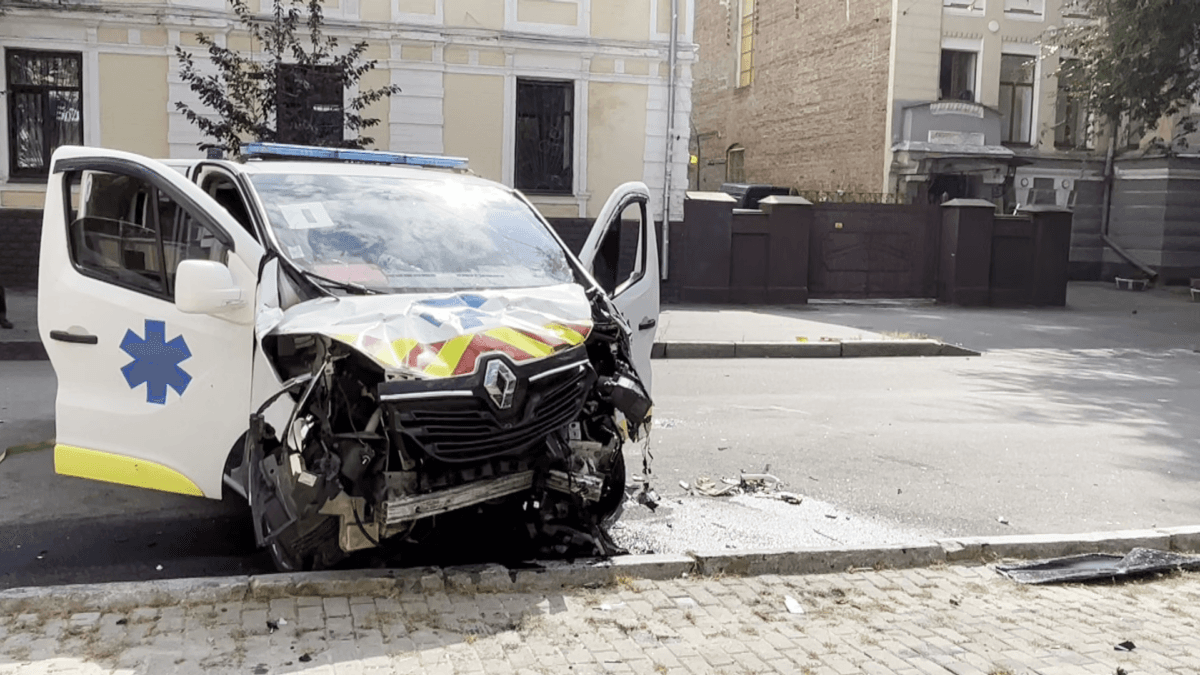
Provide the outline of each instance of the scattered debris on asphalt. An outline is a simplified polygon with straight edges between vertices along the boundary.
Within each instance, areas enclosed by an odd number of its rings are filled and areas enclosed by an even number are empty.
[[[1005,525],[1009,525],[1009,523],[1008,519],[1003,516],[999,516],[997,519],[999,523]]]
[[[1124,641],[1118,644],[1113,648],[1117,651],[1133,651],[1137,646],[1131,641]]]
[[[115,624],[119,626],[123,626],[128,624],[128,619],[124,618],[123,618],[116,620]]]
[[[298,660],[303,663],[307,663],[312,661],[312,657],[309,653],[305,653],[300,656]]]
[[[1105,580],[1132,577],[1155,573],[1185,570],[1200,570],[1200,556],[1188,555],[1143,548],[1134,548],[1125,556],[1105,554],[1085,554],[1044,560],[1018,565],[998,565],[994,568],[1000,573],[1019,583],[1038,584]]]
[[[685,481],[680,481],[680,485],[688,494],[712,497],[721,497],[737,495],[757,495],[773,497],[799,505],[803,498],[793,493],[780,491],[783,483],[779,478],[767,472],[770,468],[768,464],[763,473],[741,473],[738,478],[723,478],[718,482],[707,476],[701,476],[690,484]]]
[[[794,614],[804,614],[804,610],[800,603],[796,599],[789,595],[790,596],[785,596],[785,606],[789,613]]]

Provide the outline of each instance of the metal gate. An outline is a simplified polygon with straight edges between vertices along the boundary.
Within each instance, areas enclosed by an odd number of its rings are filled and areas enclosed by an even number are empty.
[[[811,298],[871,298],[934,297],[936,290],[941,209],[935,205],[820,204],[815,206],[813,223],[810,233],[808,287]]]

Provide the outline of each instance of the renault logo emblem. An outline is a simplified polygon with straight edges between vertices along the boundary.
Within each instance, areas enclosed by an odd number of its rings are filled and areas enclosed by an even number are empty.
[[[484,388],[499,409],[507,409],[512,406],[517,380],[511,369],[504,362],[497,360],[493,360],[488,363],[485,373]]]

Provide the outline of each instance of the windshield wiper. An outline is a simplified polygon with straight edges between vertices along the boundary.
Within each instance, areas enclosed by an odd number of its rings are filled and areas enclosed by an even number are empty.
[[[328,278],[305,269],[299,268],[301,273],[307,277],[316,281],[328,287],[333,287],[360,295],[381,294],[381,291],[357,284],[352,282],[340,281]]]

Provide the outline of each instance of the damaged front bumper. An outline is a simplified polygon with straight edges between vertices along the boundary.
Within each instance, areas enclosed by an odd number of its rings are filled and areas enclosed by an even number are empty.
[[[420,538],[418,523],[436,524],[438,517],[460,509],[516,504],[532,535],[571,532],[594,544],[594,554],[609,555],[618,550],[604,532],[622,510],[625,498],[624,443],[643,438],[650,428],[651,401],[632,364],[629,329],[606,298],[598,293],[589,299],[590,319],[575,322],[577,342],[566,341],[541,358],[515,358],[508,349],[478,349],[473,337],[461,357],[473,360],[469,373],[431,379],[388,368],[344,336],[287,332],[263,341],[281,374],[292,376],[287,393],[293,405],[285,425],[273,429],[260,410],[252,419],[243,464],[230,470],[235,482],[244,482],[259,544],[269,547],[278,567],[285,570],[328,567],[354,551],[383,545],[386,540],[412,541]]]

